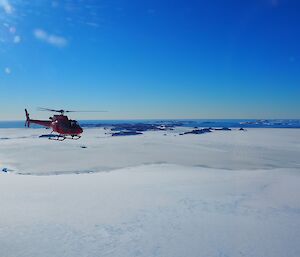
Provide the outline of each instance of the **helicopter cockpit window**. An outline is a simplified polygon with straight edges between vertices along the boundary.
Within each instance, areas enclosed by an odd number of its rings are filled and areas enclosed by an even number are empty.
[[[78,126],[78,122],[74,120],[72,120],[71,123],[71,127],[74,127]]]

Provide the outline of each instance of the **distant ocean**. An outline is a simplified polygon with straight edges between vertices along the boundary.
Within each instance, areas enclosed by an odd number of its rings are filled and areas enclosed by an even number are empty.
[[[90,127],[104,127],[113,126],[119,124],[136,124],[140,123],[149,124],[158,124],[164,125],[164,124],[187,127],[201,127],[206,128],[213,127],[211,128],[217,127],[240,128],[240,127],[247,128],[300,128],[300,120],[290,119],[274,119],[264,120],[242,119],[190,119],[186,120],[178,119],[167,120],[163,119],[163,120],[158,119],[156,120],[83,120],[79,121],[80,125],[85,128]],[[24,121],[0,121],[0,128],[24,128]],[[38,128],[39,126],[33,124],[32,128]]]

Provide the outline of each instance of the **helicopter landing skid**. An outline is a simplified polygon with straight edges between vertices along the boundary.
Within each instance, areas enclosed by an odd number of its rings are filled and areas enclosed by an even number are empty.
[[[53,136],[47,138],[50,140],[63,141],[66,139],[75,140],[77,140],[81,138],[81,136],[75,135],[67,136],[69,135],[67,135],[57,135]]]
[[[73,135],[71,136],[65,136],[65,139],[77,140],[81,138],[82,137],[77,135]]]

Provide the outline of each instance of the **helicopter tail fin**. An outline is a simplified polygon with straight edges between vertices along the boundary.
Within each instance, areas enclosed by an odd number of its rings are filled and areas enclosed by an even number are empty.
[[[29,114],[26,108],[25,111],[26,119],[25,124],[25,128],[26,126],[29,127],[30,125],[30,119]]]

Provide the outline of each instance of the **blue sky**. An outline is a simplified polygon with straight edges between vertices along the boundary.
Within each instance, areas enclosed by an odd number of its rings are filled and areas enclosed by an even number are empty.
[[[270,0],[222,1],[214,0],[208,1],[120,0],[116,1],[100,0],[23,1],[17,0],[0,0],[0,88],[1,92],[0,109],[0,120],[23,119],[23,110],[26,106],[36,117],[47,118],[48,114],[36,112],[36,107],[44,107],[88,110],[93,109],[108,110],[107,113],[78,114],[75,118],[82,119],[189,118],[300,118],[300,2],[295,0]]]

